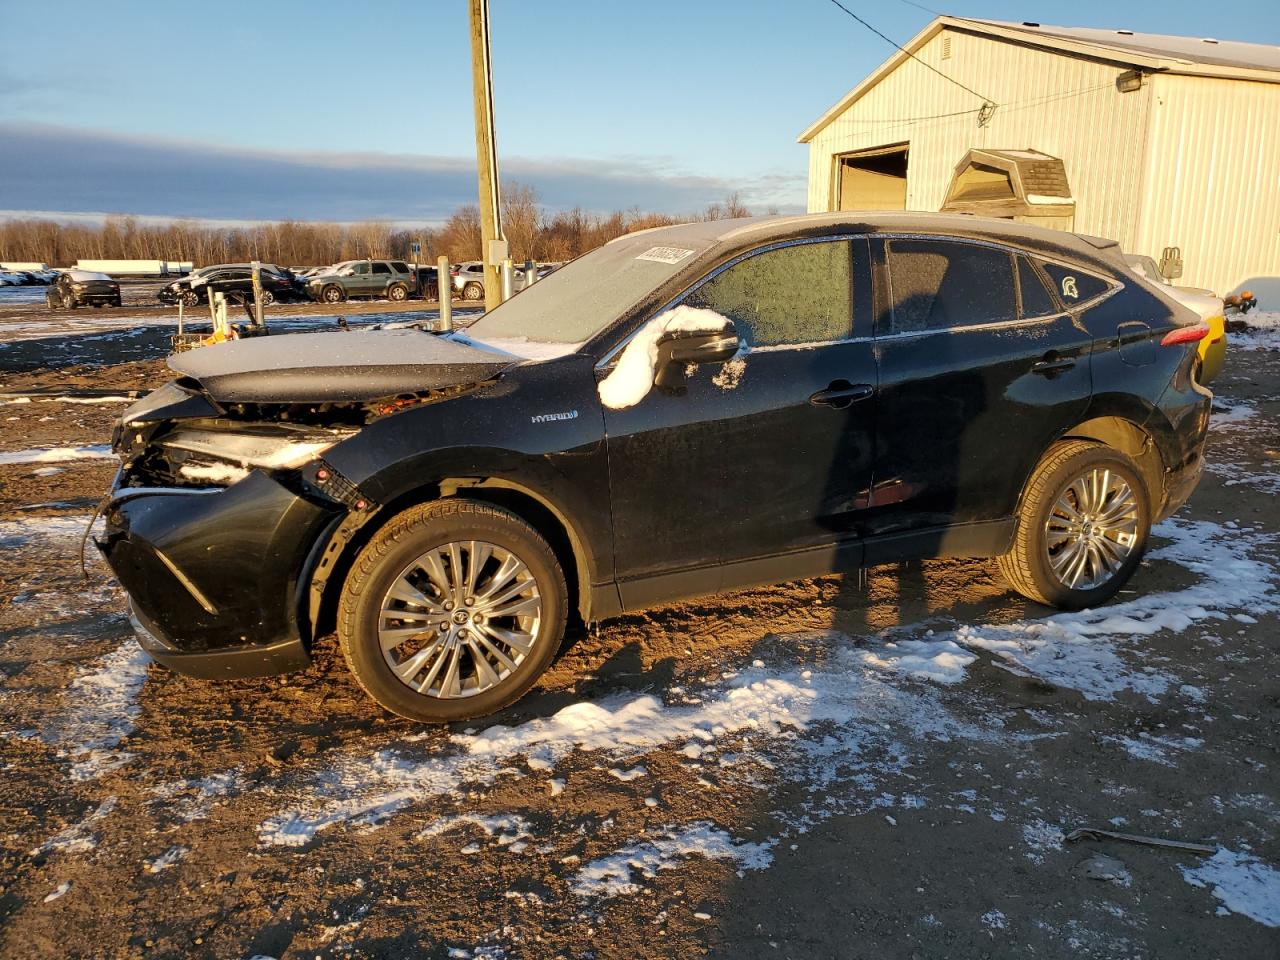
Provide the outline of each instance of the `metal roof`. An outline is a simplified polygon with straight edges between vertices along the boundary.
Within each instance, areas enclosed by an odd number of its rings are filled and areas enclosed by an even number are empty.
[[[975,20],[966,22],[998,27],[1031,36],[1083,42],[1102,51],[1126,55],[1138,54],[1147,57],[1179,61],[1183,63],[1274,71],[1280,71],[1280,46],[1217,39],[1141,33],[1123,29],[1102,29],[1082,27],[1068,27],[1026,22],[1021,23],[987,20]]]
[[[1145,71],[1280,83],[1280,47],[1236,41],[1137,33],[1130,31],[1046,25],[938,16],[799,135],[798,142],[807,143],[827,125],[944,29],[964,32]]]

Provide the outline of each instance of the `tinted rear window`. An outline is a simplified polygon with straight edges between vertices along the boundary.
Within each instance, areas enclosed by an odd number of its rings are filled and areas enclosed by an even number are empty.
[[[896,333],[917,333],[1012,320],[1017,318],[1012,255],[1004,249],[947,240],[893,240],[888,242],[887,258],[890,271],[893,312],[892,330]]]
[[[1105,280],[1076,268],[1048,262],[1040,262],[1040,266],[1044,269],[1053,283],[1061,299],[1067,306],[1088,301],[1106,292],[1112,286]]]

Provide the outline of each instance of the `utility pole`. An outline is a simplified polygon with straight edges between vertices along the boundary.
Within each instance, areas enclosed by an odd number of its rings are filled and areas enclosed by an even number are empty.
[[[503,239],[492,96],[488,0],[469,0],[470,24],[479,197],[484,268],[485,311],[492,310],[502,302],[500,265],[507,253],[501,249]]]

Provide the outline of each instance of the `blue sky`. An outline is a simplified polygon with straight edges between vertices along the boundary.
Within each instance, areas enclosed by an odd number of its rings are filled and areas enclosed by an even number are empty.
[[[0,0],[0,210],[130,213],[161,217],[437,220],[475,197],[474,146],[465,0],[350,2],[62,3]],[[497,143],[504,177],[532,184],[549,208],[696,210],[736,189],[756,209],[803,207],[806,149],[795,143],[797,133],[894,51],[826,0],[600,2],[491,0]],[[1034,3],[974,0],[955,12],[971,17],[1104,27],[1280,43],[1280,14],[1274,0],[1228,0],[1199,4]],[[927,23],[931,15],[905,0],[845,3],[894,39],[905,41]]]

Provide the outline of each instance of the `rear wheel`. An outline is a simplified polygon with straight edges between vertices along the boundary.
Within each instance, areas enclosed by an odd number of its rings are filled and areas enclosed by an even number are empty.
[[[261,301],[262,305],[267,306],[275,303],[276,297],[272,291],[264,289],[261,294]]]
[[[1150,494],[1133,461],[1125,453],[1094,442],[1071,440],[1053,445],[1031,476],[1019,513],[1018,530],[1012,551],[999,559],[999,568],[1014,589],[1031,600],[1065,609],[1081,609],[1102,603],[1114,596],[1136,569],[1145,548],[1151,521]]]
[[[530,526],[511,512],[475,501],[444,500],[409,509],[389,521],[357,557],[342,593],[338,629],[340,644],[351,671],[368,695],[389,711],[414,720],[445,722],[483,715],[508,705],[527,692],[553,659],[564,633],[567,603],[565,579],[557,559],[545,540]]]
[[[407,288],[402,284],[393,284],[388,288],[387,295],[390,300],[396,302],[406,301],[408,294]]]
[[[464,285],[462,293],[465,300],[481,300],[484,296],[484,288],[478,281],[470,281]]]

